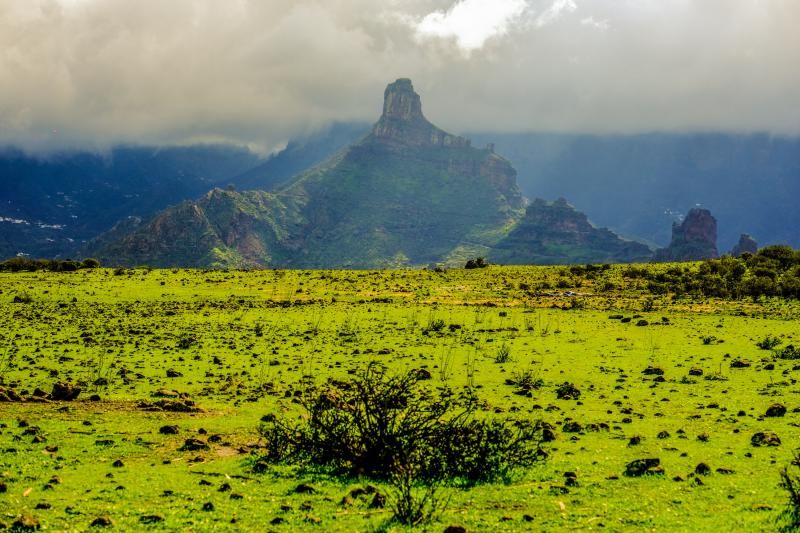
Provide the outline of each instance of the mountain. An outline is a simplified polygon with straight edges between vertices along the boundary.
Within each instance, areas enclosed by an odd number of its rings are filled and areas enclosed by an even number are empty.
[[[271,156],[263,162],[241,174],[232,178],[230,182],[240,189],[270,190],[282,185],[297,175],[323,162],[339,151],[349,146],[365,136],[370,131],[370,125],[361,123],[335,123],[307,136],[299,137],[289,141],[286,148]]]
[[[578,211],[563,198],[551,203],[537,198],[528,206],[524,217],[508,236],[499,242],[488,258],[493,262],[504,264],[554,264],[577,263],[621,263],[646,262],[652,258],[652,251],[645,245],[637,242],[624,240],[606,228],[596,228],[590,224],[586,215]]]
[[[247,150],[233,146],[201,146],[161,148],[149,147],[117,147],[106,154],[84,153],[53,154],[47,157],[34,157],[14,149],[0,149],[0,258],[23,253],[39,257],[62,257],[77,254],[84,241],[106,231],[122,218],[130,216],[147,217],[159,210],[188,198],[195,198],[218,183],[223,183],[262,162],[260,158]]]
[[[512,160],[519,173],[518,184],[526,197],[565,198],[585,212],[594,223],[608,227],[617,233],[662,246],[670,242],[671,221],[687,214],[686,206],[699,205],[711,210],[718,220],[720,249],[730,250],[742,233],[751,233],[762,245],[786,243],[800,248],[800,212],[797,208],[797,200],[800,196],[800,138],[771,136],[764,134],[691,133],[624,135],[590,135],[535,133],[470,133],[475,142],[494,142],[498,153]]]
[[[664,262],[675,261],[692,261],[710,259],[715,259],[719,257],[717,246],[717,222],[708,209],[692,208],[681,223],[672,223],[672,239],[669,246],[656,251],[655,260]]]
[[[431,124],[423,115],[420,98],[414,91],[410,80],[400,79],[386,87],[382,116],[365,137],[313,169],[270,192],[215,189],[196,202],[186,202],[160,213],[147,223],[102,237],[89,245],[89,252],[107,263],[128,264],[214,266],[385,267],[465,260],[470,253],[489,249],[506,234],[523,215],[524,201],[516,185],[516,173],[511,164],[488,148],[474,148],[468,140],[448,133]]]

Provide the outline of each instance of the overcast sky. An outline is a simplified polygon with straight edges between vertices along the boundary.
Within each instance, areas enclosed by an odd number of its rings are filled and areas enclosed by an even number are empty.
[[[491,131],[647,132],[656,131],[761,131],[800,135],[800,0],[0,0],[0,144],[16,144],[32,150],[75,147],[100,149],[112,143],[180,143],[215,140],[242,143],[268,151],[294,136],[333,121],[373,121],[380,114],[384,85],[399,77],[412,77],[429,119],[450,132]]]

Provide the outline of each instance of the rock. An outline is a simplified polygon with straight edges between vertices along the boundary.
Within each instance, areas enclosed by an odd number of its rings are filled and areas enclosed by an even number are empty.
[[[666,431],[662,431],[658,433],[657,438],[660,439],[666,439],[670,437],[670,436],[669,432]]]
[[[379,492],[375,492],[375,494],[368,508],[377,509],[382,509],[386,506],[387,500],[386,496]]]
[[[445,528],[443,533],[466,533],[466,528],[460,525],[451,525]]]
[[[679,261],[693,261],[719,258],[719,253],[717,247],[717,222],[708,209],[692,208],[681,223],[674,223],[672,229],[672,240],[669,246],[656,251],[655,259],[662,262]]]
[[[431,372],[426,369],[422,368],[416,370],[416,376],[417,380],[428,380],[432,379],[432,377]]]
[[[787,413],[787,408],[781,404],[777,403],[770,406],[767,410],[765,414],[766,417],[782,417]]]
[[[696,466],[695,470],[695,474],[702,475],[709,475],[711,472],[711,467],[705,463],[700,463]]]
[[[564,384],[559,385],[556,391],[558,399],[565,400],[576,400],[580,399],[581,392],[574,384],[566,382],[562,383]]]
[[[628,477],[640,477],[646,475],[664,475],[664,470],[660,463],[660,459],[656,458],[646,458],[632,461],[626,465],[626,469],[624,475]]]
[[[214,511],[215,508],[213,503],[211,502],[207,502],[203,504],[202,509],[204,511],[209,512]]]
[[[76,399],[81,392],[81,388],[66,382],[58,382],[53,385],[53,388],[49,398],[55,401],[72,401]]]
[[[162,426],[159,430],[159,433],[165,435],[174,435],[179,433],[179,427],[176,425],[164,425],[166,426]]]
[[[316,489],[309,484],[302,483],[295,487],[293,492],[299,494],[312,494],[316,493]]]
[[[689,375],[692,376],[702,376],[704,372],[701,368],[696,368],[696,367],[689,370]]]
[[[777,434],[770,432],[758,432],[752,436],[751,440],[751,444],[758,447],[763,446],[779,446],[781,443],[781,441]]]
[[[112,527],[114,524],[111,518],[107,516],[101,516],[96,518],[91,522],[90,527]]]
[[[731,469],[725,468],[718,468],[717,467],[716,472],[723,475],[731,475],[735,473],[735,471]]]
[[[758,243],[748,234],[741,234],[738,243],[732,248],[731,255],[734,257],[738,257],[744,254],[744,253],[755,254],[758,252]]]
[[[568,421],[570,422],[565,422],[562,428],[562,432],[567,433],[576,433],[580,432],[584,429],[581,424],[575,421]]]
[[[280,525],[286,523],[286,521],[284,518],[280,517],[274,517],[270,522],[271,525]]]
[[[738,358],[732,362],[731,363],[731,368],[746,368],[751,366],[751,365],[750,361],[745,359],[739,358]]]
[[[199,439],[189,438],[184,441],[183,447],[182,445],[177,451],[202,451],[210,449],[209,445],[205,442]]]
[[[160,515],[154,514],[149,515],[144,515],[139,518],[139,522],[145,524],[152,524],[162,522],[164,521],[164,517]]]
[[[182,373],[173,369],[168,369],[166,372],[166,377],[171,378],[176,378],[181,377],[184,375]]]
[[[658,367],[649,366],[644,370],[643,369],[642,374],[647,375],[653,375],[662,376],[666,373],[665,372],[664,370]]]
[[[119,468],[123,467],[125,466],[122,460],[118,459],[112,463],[112,467]]]
[[[32,531],[40,529],[40,523],[36,518],[29,514],[23,514],[16,519],[12,524],[12,531]]]

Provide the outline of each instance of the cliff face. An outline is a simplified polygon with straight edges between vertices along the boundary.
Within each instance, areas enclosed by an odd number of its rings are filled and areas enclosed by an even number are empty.
[[[691,261],[718,258],[719,254],[717,247],[717,224],[716,220],[707,209],[693,208],[689,212],[681,224],[673,223],[672,234],[672,240],[669,246],[656,252],[656,260],[665,262],[672,261]]]
[[[471,144],[464,138],[449,134],[433,125],[423,116],[421,98],[414,90],[411,80],[403,78],[388,85],[384,94],[383,114],[372,129],[371,140],[387,144],[396,144],[424,147],[439,146],[461,148],[468,148]]]
[[[652,256],[652,251],[644,244],[624,240],[606,228],[595,228],[589,221],[585,214],[578,211],[563,199],[550,203],[537,198],[527,207],[525,216],[506,238],[499,243],[488,257],[494,262],[506,264],[563,264],[586,263],[626,263],[648,261]]]

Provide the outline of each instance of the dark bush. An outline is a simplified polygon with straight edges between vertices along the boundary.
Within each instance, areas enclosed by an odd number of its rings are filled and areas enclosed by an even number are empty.
[[[381,479],[391,479],[413,468],[416,478],[427,484],[445,480],[472,483],[496,480],[509,474],[514,468],[530,466],[544,456],[540,424],[497,419],[479,419],[474,416],[479,404],[470,390],[458,395],[446,387],[435,391],[423,386],[415,371],[393,376],[376,363],[372,363],[358,376],[347,382],[330,382],[323,388],[310,390],[300,401],[307,415],[298,423],[273,415],[263,417],[260,432],[267,442],[267,460],[326,467],[339,474],[364,475]]]
[[[464,269],[476,269],[488,267],[489,265],[483,257],[479,257],[475,259],[469,259],[466,263]]]
[[[780,472],[781,482],[780,486],[786,491],[788,497],[788,501],[786,506],[779,518],[779,531],[786,532],[795,532],[800,531],[800,451],[795,451],[793,457],[790,467],[785,468]]]

